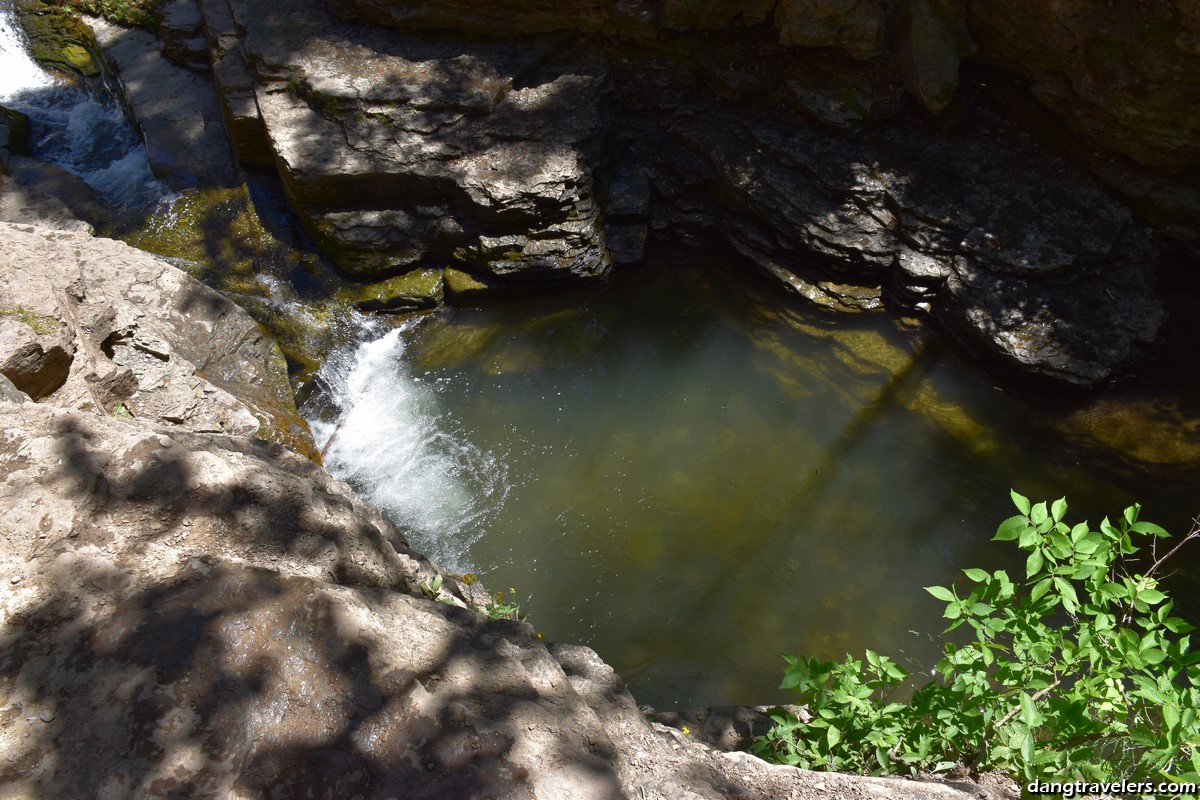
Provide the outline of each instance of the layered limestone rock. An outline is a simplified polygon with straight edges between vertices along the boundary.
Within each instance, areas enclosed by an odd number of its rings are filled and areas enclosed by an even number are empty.
[[[128,109],[146,145],[148,158],[155,175],[176,189],[197,186],[231,186],[237,182],[236,169],[225,131],[216,94],[210,81],[170,62],[160,53],[161,45],[157,37],[143,30],[126,29],[95,18],[88,18],[88,23],[109,66],[118,81]]]
[[[649,241],[716,239],[808,301],[835,310],[892,309],[928,312],[969,348],[1020,372],[1080,386],[1094,385],[1134,363],[1153,341],[1163,316],[1153,291],[1157,257],[1128,212],[1090,179],[991,114],[979,89],[956,93],[959,60],[974,50],[977,27],[964,0],[910,0],[894,14],[875,0],[669,3],[651,10],[660,38],[629,43],[608,35],[607,21],[639,5],[600,2],[556,9],[536,4],[511,24],[528,26],[520,39],[463,35],[462,2],[422,2],[361,7],[304,0],[201,0],[200,8],[233,150],[246,164],[275,166],[302,224],[352,283],[340,296],[369,311],[423,308],[531,283],[580,282],[604,277],[613,264],[636,264]],[[1187,238],[1193,193],[1161,191],[1162,182],[1128,179],[1114,162],[1105,179],[1168,205],[1163,229]],[[944,108],[955,95],[960,111],[935,124],[905,111],[904,87],[930,109]],[[186,41],[196,21],[182,4],[171,16],[175,40]],[[113,52],[132,34],[103,35]],[[398,32],[360,21],[364,16],[407,30]],[[826,47],[819,64],[803,48]]]
[[[163,261],[116,241],[95,238],[84,232],[52,231],[31,226],[0,223],[0,324],[7,326],[1,370],[20,390],[58,405],[99,414],[129,416],[174,424],[194,430],[264,436],[312,454],[314,450],[308,428],[295,410],[281,352],[247,314],[222,296]]]
[[[662,202],[655,210],[655,229],[685,229],[697,237],[718,234],[748,261],[810,302],[835,310],[868,310],[887,306],[928,311],[970,349],[1023,374],[1081,386],[1093,385],[1146,354],[1166,316],[1153,288],[1158,253],[1130,213],[1087,174],[1039,148],[998,117],[978,107],[973,121],[933,137],[925,127],[899,120],[887,125],[885,138],[833,134],[823,126],[773,113],[771,104],[740,107],[738,115],[714,113],[700,93],[689,97],[684,85],[654,91],[678,97],[669,131],[659,140],[650,133],[627,154],[642,164]],[[706,193],[710,204],[695,202]]]
[[[908,306],[930,311],[969,347],[1028,374],[1086,387],[1137,360],[1153,340],[1163,316],[1152,290],[1156,257],[1123,208],[1083,174],[1026,142],[1010,126],[965,123],[933,133],[901,118],[897,77],[864,65],[845,93],[787,44],[833,44],[863,59],[879,54],[886,20],[880,6],[868,15],[854,3],[783,3],[773,10],[784,41],[763,46],[761,31],[683,40],[660,52],[643,42],[627,47],[595,40],[569,49],[555,37],[524,38],[517,43],[433,33],[398,33],[334,18],[316,0],[201,0],[210,42],[219,57],[216,76],[242,152],[256,160],[269,151],[309,232],[350,278],[367,284],[343,292],[365,308],[418,308],[463,296],[438,279],[447,266],[483,285],[602,277],[612,264],[639,261],[650,230],[720,237],[764,272],[810,301],[839,311]],[[958,60],[973,47],[965,27],[966,7],[955,0],[918,0],[903,15],[912,45],[900,61],[905,82],[930,106],[945,106],[955,88]],[[664,10],[676,27],[762,20],[765,4],[711,3]],[[406,14],[449,8],[434,4],[405,4]],[[846,42],[803,30],[831,25]],[[845,20],[876,21],[860,31]]]
[[[588,161],[601,130],[596,103],[606,75],[602,60],[565,58],[553,42],[473,43],[442,37],[403,36],[368,26],[337,22],[321,4],[303,1],[203,0],[209,38],[224,51],[215,73],[235,129],[246,137],[265,133],[266,145],[239,139],[238,152],[271,153],[296,209],[318,242],[346,274],[357,280],[385,279],[417,267],[459,266],[483,275],[518,281],[554,281],[603,277],[611,267]]]

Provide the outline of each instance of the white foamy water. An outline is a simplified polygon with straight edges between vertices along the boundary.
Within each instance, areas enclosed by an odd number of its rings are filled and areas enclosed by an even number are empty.
[[[28,54],[26,42],[20,30],[15,23],[11,9],[0,6],[0,101],[7,101],[24,91],[31,89],[53,87],[57,82],[43,70]]]
[[[81,178],[116,210],[144,210],[153,206],[167,194],[167,189],[154,177],[141,139],[113,98],[99,98],[41,68],[28,52],[26,41],[9,7],[0,5],[0,103],[24,113],[30,120],[32,146],[36,157]]]
[[[347,481],[405,531],[418,549],[445,567],[462,572],[471,569],[468,548],[485,533],[490,516],[501,506],[509,489],[505,461],[472,445],[465,434],[444,417],[434,388],[413,375],[404,358],[404,333],[412,327],[410,323],[341,353],[332,354],[319,373],[338,412],[334,421],[310,421],[318,444],[324,450],[326,467],[335,477]]]

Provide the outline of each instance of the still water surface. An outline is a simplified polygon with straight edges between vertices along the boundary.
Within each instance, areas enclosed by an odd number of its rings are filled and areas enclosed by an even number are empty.
[[[1010,514],[1009,486],[1036,497],[1069,496],[1074,511],[1095,521],[1136,499],[1148,508],[1144,516],[1182,531],[1193,513],[1200,442],[1190,406],[1155,389],[1125,389],[1115,400],[1063,403],[1001,391],[979,367],[965,363],[935,337],[907,332],[888,315],[829,316],[800,309],[773,290],[690,265],[676,264],[622,280],[598,297],[523,301],[491,309],[451,310],[413,321],[329,360],[324,375],[341,409],[326,460],[410,530],[415,545],[452,569],[478,572],[492,591],[516,589],[524,613],[550,639],[591,644],[628,681],[639,700],[661,708],[779,700],[780,651],[835,657],[867,647],[930,664],[938,652],[926,635],[941,630],[939,606],[920,587],[954,581],[963,566],[1018,567],[1024,560],[989,540],[998,522]],[[1185,464],[1150,465],[1131,458],[1122,438],[1157,437],[1141,457]],[[1123,430],[1157,414],[1145,432]],[[332,422],[317,426],[322,439],[334,431]]]

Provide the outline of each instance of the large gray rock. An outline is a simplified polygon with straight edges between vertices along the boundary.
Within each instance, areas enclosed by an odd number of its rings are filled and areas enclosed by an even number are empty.
[[[174,64],[162,55],[158,38],[145,31],[122,28],[97,18],[88,18],[87,22],[120,84],[122,96],[146,144],[150,164],[155,174],[177,189],[198,186],[233,186],[237,181],[236,170],[227,140],[217,96],[210,79]]]
[[[460,264],[478,273],[525,281],[549,281],[603,277],[610,267],[598,205],[593,201],[588,152],[601,130],[596,105],[607,72],[600,59],[558,59],[549,40],[505,44],[418,37],[338,22],[318,3],[307,0],[203,0],[209,40],[225,43],[215,73],[238,132],[238,152],[258,153],[251,139],[260,129],[299,215],[322,247],[349,276],[359,280],[381,279],[424,265]],[[241,65],[226,64],[232,53],[240,53]]]
[[[49,333],[32,342],[53,366],[37,373],[47,379],[33,387],[7,368],[3,371],[20,388],[37,398],[52,394],[54,404],[104,414],[116,413],[166,422],[194,430],[262,435],[312,453],[311,435],[295,410],[280,350],[245,312],[222,296],[163,261],[124,244],[78,232],[66,232],[0,223],[0,309],[9,309],[43,325],[65,343],[59,349],[74,358],[53,360],[55,349],[40,343]],[[10,318],[7,325],[28,326]]]
[[[701,105],[682,105],[675,110],[669,141],[654,146],[654,157],[666,152],[675,169],[652,167],[661,195],[679,198],[664,224],[719,232],[732,247],[773,278],[808,301],[833,310],[864,310],[889,304],[929,311],[969,348],[1013,370],[1077,386],[1092,386],[1136,362],[1150,348],[1166,315],[1153,287],[1159,257],[1129,212],[1090,177],[1014,135],[1004,123],[985,117],[953,134],[931,137],[919,127],[894,123],[884,140],[832,136],[824,129],[774,117],[718,115]],[[694,198],[708,192],[715,208],[705,210]]]
[[[881,0],[780,0],[775,12],[775,24],[779,32],[780,42],[786,45],[838,48],[854,59],[868,59],[881,55],[884,51],[887,19]]]

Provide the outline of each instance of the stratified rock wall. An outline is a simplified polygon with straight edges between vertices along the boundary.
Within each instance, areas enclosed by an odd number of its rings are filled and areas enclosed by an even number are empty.
[[[978,91],[966,97],[964,119],[940,129],[905,112],[904,89],[930,108],[944,109],[956,94],[959,61],[975,50],[966,3],[957,0],[913,0],[896,8],[872,0],[760,2],[535,4],[521,14],[494,4],[482,10],[468,2],[338,2],[327,8],[317,0],[200,0],[215,70],[237,151],[248,164],[274,163],[306,228],[357,287],[364,308],[419,307],[466,296],[437,280],[446,269],[483,287],[602,278],[613,264],[637,263],[648,241],[715,236],[759,269],[813,303],[835,310],[905,308],[930,312],[971,349],[1024,373],[1076,385],[1092,385],[1137,360],[1153,341],[1163,316],[1154,294],[1155,252],[1122,206],[1078,169],[1040,149],[986,108]],[[650,25],[649,33],[611,27],[631,14]],[[843,53],[814,63],[803,48],[819,46]]]

